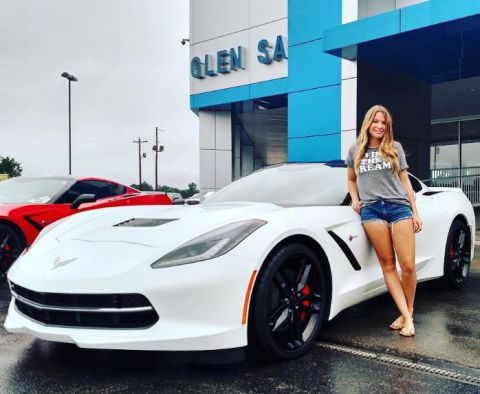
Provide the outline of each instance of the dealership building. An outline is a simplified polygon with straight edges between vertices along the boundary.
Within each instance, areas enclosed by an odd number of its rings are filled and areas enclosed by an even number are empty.
[[[348,147],[354,142],[367,108],[378,103],[390,109],[394,121],[394,136],[404,147],[411,172],[423,179],[435,179],[432,184],[462,187],[473,203],[480,202],[479,186],[480,168],[480,0],[190,0],[190,106],[199,116],[200,148],[200,187],[204,190],[215,190],[264,166],[285,162],[320,162],[345,158]]]

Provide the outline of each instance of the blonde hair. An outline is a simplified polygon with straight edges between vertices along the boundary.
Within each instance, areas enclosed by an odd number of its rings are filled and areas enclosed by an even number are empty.
[[[391,115],[387,109],[380,105],[373,105],[366,113],[362,124],[360,133],[356,141],[358,148],[354,163],[354,167],[357,173],[361,162],[364,157],[368,147],[369,139],[369,129],[372,124],[376,114],[380,112],[384,115],[386,122],[386,129],[378,150],[381,157],[392,164],[392,172],[398,174],[400,173],[400,167],[398,154],[393,144],[394,142],[393,136],[392,119]]]

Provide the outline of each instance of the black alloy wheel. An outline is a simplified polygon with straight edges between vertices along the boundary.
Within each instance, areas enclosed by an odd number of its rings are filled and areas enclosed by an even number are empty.
[[[26,246],[22,236],[12,227],[6,224],[0,223],[0,278],[4,276],[13,263],[18,257]]]
[[[301,356],[311,348],[316,337],[320,330],[326,309],[327,301],[327,289],[324,271],[319,259],[310,248],[301,244],[290,244],[278,250],[266,264],[257,281],[252,299],[251,310],[249,322],[249,342],[255,347],[258,354],[279,360],[288,360]]]
[[[446,244],[444,264],[444,276],[440,279],[445,288],[452,289],[459,289],[463,287],[467,281],[469,276],[471,257],[471,241],[469,229],[465,223],[459,220],[455,220],[452,224],[449,231]]]

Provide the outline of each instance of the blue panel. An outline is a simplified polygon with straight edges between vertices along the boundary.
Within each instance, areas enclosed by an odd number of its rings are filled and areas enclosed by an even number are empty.
[[[324,35],[323,50],[327,52],[335,49],[348,47],[359,43],[376,39],[400,33],[400,10],[394,10],[389,12],[384,13],[335,27],[324,31]]]
[[[339,132],[338,134],[300,138],[288,138],[288,162],[323,162],[333,160],[339,160],[341,157],[341,136]]]
[[[480,13],[475,15],[400,33],[378,39],[357,44],[357,58],[360,62],[371,64],[380,68],[405,75],[431,83],[436,83],[479,76],[480,70]]]
[[[190,96],[193,101],[193,106],[192,104],[191,109],[211,106],[221,104],[234,102],[247,100],[249,99],[250,87],[249,85],[245,85],[236,87],[198,94]]]
[[[252,99],[262,97],[272,96],[286,93],[288,91],[289,81],[287,77],[273,80],[256,83],[250,85],[250,98]]]
[[[337,25],[341,23],[342,7],[342,0],[288,0],[288,26],[289,46],[296,45],[300,43],[322,38],[322,31],[328,27]]]
[[[477,0],[432,0],[427,2],[418,4],[413,6],[402,9],[401,31],[407,31],[449,21],[474,15],[480,12],[480,2]]]
[[[476,0],[432,0],[371,17],[364,18],[354,22],[329,28],[323,32],[324,39],[323,46],[324,51],[338,55],[341,55],[340,49],[350,47],[357,44],[394,35],[400,33],[423,28],[438,24],[473,16],[480,13],[480,1]]]
[[[313,135],[321,135],[326,134],[339,133],[341,129],[341,85],[337,85],[294,93],[289,94],[288,101],[288,137],[291,138]]]
[[[190,96],[190,103],[191,109],[196,109],[213,106],[215,105],[228,104],[235,102],[244,101],[255,98],[273,96],[287,93],[288,89],[288,78],[280,78],[248,85],[247,85],[197,94]]]
[[[338,84],[341,78],[341,62],[339,58],[333,55],[327,54],[322,51],[322,40],[318,40],[289,48],[289,80],[290,92],[300,90],[315,88],[322,86]]]

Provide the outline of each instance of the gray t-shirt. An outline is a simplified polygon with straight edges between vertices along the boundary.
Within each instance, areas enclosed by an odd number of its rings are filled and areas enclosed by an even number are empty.
[[[379,197],[390,202],[405,205],[410,205],[406,191],[397,174],[392,173],[392,166],[390,162],[384,160],[378,152],[378,148],[368,148],[364,157],[361,161],[357,175],[357,184],[362,207],[363,206],[375,203]],[[401,170],[405,170],[409,168],[406,160],[404,151],[400,143],[395,141],[393,146],[397,151]],[[353,144],[349,149],[346,161],[348,167],[353,168],[356,155],[358,148],[358,144]]]

